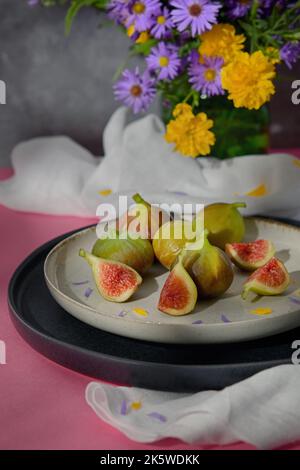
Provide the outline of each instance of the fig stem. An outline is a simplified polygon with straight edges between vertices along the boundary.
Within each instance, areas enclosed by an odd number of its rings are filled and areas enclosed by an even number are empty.
[[[231,205],[236,208],[246,208],[247,206],[248,205],[244,202],[235,202],[237,203],[232,203]]]
[[[85,250],[81,248],[79,251],[79,256],[84,257],[82,258],[86,258],[86,251]]]
[[[151,206],[150,205],[148,202],[143,199],[139,193],[137,193],[133,195],[132,198],[137,204],[142,204],[146,206],[147,207]]]

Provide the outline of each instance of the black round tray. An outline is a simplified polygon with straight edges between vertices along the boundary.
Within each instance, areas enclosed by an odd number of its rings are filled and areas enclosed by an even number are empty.
[[[44,281],[43,266],[46,255],[59,242],[74,232],[71,232],[48,242],[33,252],[17,269],[10,282],[8,298],[11,317],[15,326],[24,339],[37,351],[61,365],[90,376],[123,385],[181,392],[188,392],[212,389],[220,389],[246,378],[264,369],[291,362],[292,349],[291,345],[294,340],[300,337],[300,328],[289,332],[264,339],[240,343],[211,345],[174,345],[146,342],[122,337],[96,329],[76,319],[62,309],[51,296]],[[287,221],[294,225],[300,225]]]

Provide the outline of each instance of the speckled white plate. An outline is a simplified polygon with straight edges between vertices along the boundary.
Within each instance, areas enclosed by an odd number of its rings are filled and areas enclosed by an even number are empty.
[[[213,343],[243,341],[269,336],[300,326],[300,228],[266,219],[250,218],[246,220],[248,241],[263,238],[272,240],[276,246],[278,258],[284,262],[291,275],[291,284],[285,295],[270,297],[262,297],[254,302],[242,300],[240,294],[246,275],[237,270],[233,284],[222,298],[209,301],[199,301],[193,314],[181,317],[172,317],[159,311],[157,305],[160,290],[167,276],[167,272],[156,263],[145,277],[142,286],[128,302],[122,304],[109,302],[103,299],[99,294],[94,283],[91,271],[88,265],[78,254],[80,247],[90,251],[96,239],[95,228],[89,228],[70,236],[57,245],[48,255],[44,268],[47,285],[54,298],[65,310],[78,319],[94,327],[120,335],[143,340],[170,343]]]

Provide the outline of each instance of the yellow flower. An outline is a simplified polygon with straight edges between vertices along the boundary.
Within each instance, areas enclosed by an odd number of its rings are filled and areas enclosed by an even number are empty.
[[[246,39],[243,34],[237,35],[234,26],[228,24],[224,24],[220,23],[213,26],[212,29],[204,33],[200,37],[201,41],[202,41],[199,47],[199,51],[200,55],[211,56],[218,56],[223,58],[225,63],[226,64],[234,58],[236,54],[237,54],[244,49],[244,43]]]
[[[194,114],[191,106],[185,103],[181,103],[176,106],[173,112],[174,119],[168,123],[165,138],[168,143],[175,143],[175,150],[185,156],[194,158],[200,155],[206,155],[210,153],[210,147],[215,144],[215,134],[209,130],[213,125],[213,121],[207,118],[205,113]]]
[[[239,53],[234,60],[224,67],[221,72],[222,87],[229,92],[228,98],[232,100],[236,108],[244,107],[250,109],[259,109],[265,103],[270,100],[271,96],[275,93],[275,88],[272,80],[275,76],[275,67],[261,51],[257,51],[252,54],[246,53]]]
[[[126,31],[127,32],[127,36],[130,37],[132,37],[135,32],[135,28],[133,24],[129,26]]]
[[[141,32],[135,42],[138,44],[143,44],[149,40],[150,38],[150,33],[149,35],[148,31],[143,31],[145,32]]]

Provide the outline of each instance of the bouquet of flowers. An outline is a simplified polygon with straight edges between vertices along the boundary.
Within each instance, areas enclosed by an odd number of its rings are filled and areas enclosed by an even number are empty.
[[[123,29],[132,42],[131,53],[144,55],[144,66],[124,70],[114,85],[115,97],[137,113],[146,111],[158,92],[162,98],[163,117],[166,123],[166,139],[181,154],[188,157],[196,157],[211,154],[223,158],[265,151],[268,145],[268,114],[265,107],[275,92],[276,67],[283,61],[290,69],[300,57],[300,1],[275,0],[73,0],[44,0],[44,3],[69,3],[69,8],[66,19],[66,25],[68,32],[74,17],[83,5],[106,10],[108,17]]]

